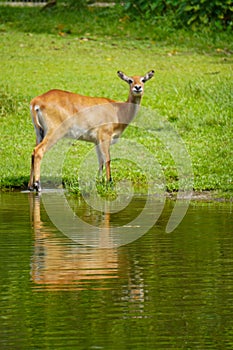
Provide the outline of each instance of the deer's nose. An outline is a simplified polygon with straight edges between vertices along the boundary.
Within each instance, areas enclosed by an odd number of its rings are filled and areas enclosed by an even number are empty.
[[[142,92],[142,86],[140,85],[135,85],[134,87],[134,91],[137,92]]]

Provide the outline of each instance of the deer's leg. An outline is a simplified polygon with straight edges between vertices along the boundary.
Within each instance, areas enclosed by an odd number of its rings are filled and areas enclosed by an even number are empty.
[[[29,183],[30,187],[34,189],[38,192],[42,191],[41,190],[40,177],[40,172],[41,162],[44,155],[58,140],[62,137],[60,133],[52,133],[53,132],[46,134],[46,135],[42,141],[35,147],[32,156],[32,167],[30,179]]]
[[[107,180],[108,182],[112,182],[111,171],[110,167],[110,163],[111,161],[109,157],[109,160],[106,161],[106,166],[105,164],[106,168],[106,174]]]
[[[34,189],[34,150],[31,157],[31,166],[30,177],[28,185],[28,190],[33,191]],[[36,146],[38,146],[42,141],[44,137],[44,131],[43,129],[39,127],[35,127],[36,135]]]
[[[105,140],[99,143],[99,145],[98,145],[103,158],[105,162],[106,172],[106,176],[107,182],[111,182],[112,181],[111,174],[110,161],[111,163],[110,154],[110,146],[111,142],[110,141],[110,137],[109,140]]]
[[[30,177],[28,185],[28,190],[33,191],[34,187],[33,188],[34,174],[34,153],[33,151],[31,158],[31,166]]]
[[[103,171],[104,160],[103,155],[99,146],[99,144],[97,144],[96,147],[96,151],[98,159],[99,166],[98,175],[100,177],[102,177]]]
[[[45,151],[44,142],[43,142],[39,144],[39,145],[35,147],[33,155],[34,159],[34,182],[33,186],[36,191],[39,192],[41,191],[40,175],[40,171],[41,161],[44,155]]]

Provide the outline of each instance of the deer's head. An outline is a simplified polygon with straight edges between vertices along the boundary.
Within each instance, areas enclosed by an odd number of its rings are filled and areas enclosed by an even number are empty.
[[[154,76],[154,70],[150,70],[145,76],[130,76],[130,77],[124,74],[123,72],[119,71],[118,70],[118,75],[119,77],[130,85],[130,92],[131,96],[137,97],[141,97],[143,95],[144,89],[144,83],[146,82]]]

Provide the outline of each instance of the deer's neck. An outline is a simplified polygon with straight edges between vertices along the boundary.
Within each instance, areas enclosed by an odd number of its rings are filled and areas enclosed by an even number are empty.
[[[134,118],[139,110],[141,101],[141,96],[136,97],[131,95],[130,94],[126,102],[122,103],[121,106],[120,110],[119,119],[120,123],[125,124],[125,127],[131,123],[131,122]]]
[[[141,102],[142,96],[133,96],[130,94],[127,100],[127,103],[137,106],[139,106]]]

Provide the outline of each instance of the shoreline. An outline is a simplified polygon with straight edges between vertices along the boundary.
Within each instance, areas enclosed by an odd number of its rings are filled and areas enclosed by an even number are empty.
[[[226,193],[230,196],[224,196],[225,193],[220,191],[214,190],[209,191],[207,190],[199,191],[201,190],[195,191],[193,190],[191,195],[186,192],[181,191],[165,192],[165,197],[171,200],[188,201],[194,202],[192,201],[208,202],[229,203],[233,202],[233,193]],[[37,195],[39,194],[34,191],[29,191],[25,189],[21,188],[13,187],[7,188],[0,188],[0,193],[29,193]],[[54,189],[49,189],[49,191],[59,191],[63,190],[67,192],[68,195],[76,197],[82,197],[82,195],[78,193],[73,193],[68,189],[62,188],[58,188]],[[147,194],[143,193],[135,193],[134,196],[147,196]],[[160,196],[155,193],[149,195]],[[106,194],[103,198],[109,198]],[[48,191],[47,189],[44,189],[44,193]],[[179,198],[176,197],[179,192]],[[41,193],[43,194],[43,188]]]

